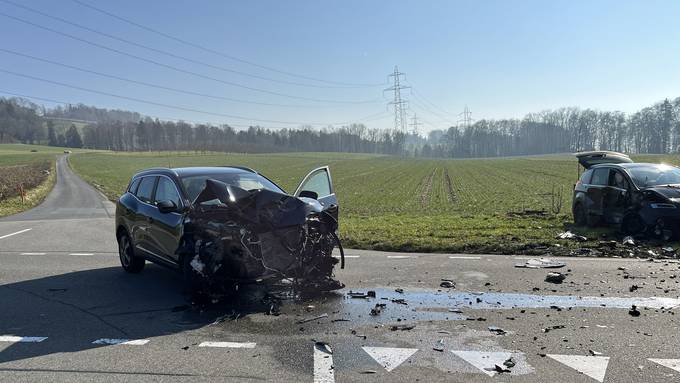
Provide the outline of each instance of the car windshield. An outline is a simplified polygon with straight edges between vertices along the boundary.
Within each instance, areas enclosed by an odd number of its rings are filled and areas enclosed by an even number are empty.
[[[223,173],[205,174],[182,177],[181,179],[190,200],[193,201],[204,188],[207,179],[214,179],[230,185],[236,186],[246,190],[254,190],[265,189],[281,193],[286,193],[282,189],[261,175],[254,173],[238,172],[240,173]]]
[[[634,183],[640,188],[663,185],[676,185],[680,184],[680,169],[669,165],[659,164],[661,165],[655,165],[632,167],[628,169]]]

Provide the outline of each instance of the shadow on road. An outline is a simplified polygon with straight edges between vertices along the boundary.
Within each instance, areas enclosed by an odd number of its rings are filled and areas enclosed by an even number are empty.
[[[0,286],[0,299],[3,309],[0,313],[0,335],[49,337],[41,343],[12,343],[0,352],[0,363],[58,353],[68,353],[106,346],[91,344],[95,340],[103,338],[126,339],[146,339],[196,329],[215,322],[219,318],[238,317],[242,318],[251,313],[272,311],[272,306],[266,298],[267,293],[259,289],[245,289],[236,296],[224,299],[217,304],[199,307],[189,305],[189,295],[183,292],[181,276],[177,273],[149,263],[139,276],[123,272],[120,267],[113,267],[79,271],[9,284]]]

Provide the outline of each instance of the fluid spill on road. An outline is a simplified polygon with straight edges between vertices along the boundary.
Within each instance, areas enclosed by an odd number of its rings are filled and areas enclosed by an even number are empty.
[[[629,309],[632,305],[654,309],[670,309],[680,305],[680,299],[661,297],[606,297],[543,295],[506,293],[446,292],[427,290],[418,290],[399,292],[388,289],[372,289],[375,293],[375,298],[354,298],[348,295],[349,290],[341,291],[333,297],[326,297],[318,309],[336,313],[335,318],[347,318],[354,322],[358,319],[372,322],[397,319],[408,320],[465,320],[464,310],[505,309],[575,308],[600,308]],[[371,316],[370,312],[377,304],[385,304],[377,315]]]

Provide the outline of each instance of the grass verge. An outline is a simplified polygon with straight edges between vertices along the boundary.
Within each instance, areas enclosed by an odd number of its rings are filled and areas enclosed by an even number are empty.
[[[0,201],[0,217],[16,214],[34,207],[42,203],[52,189],[56,181],[56,161],[52,160],[50,167],[50,173],[47,177],[41,184],[34,188],[27,191],[23,202],[21,196],[17,196]]]

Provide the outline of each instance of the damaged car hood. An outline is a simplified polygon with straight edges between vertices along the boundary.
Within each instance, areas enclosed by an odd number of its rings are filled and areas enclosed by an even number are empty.
[[[680,198],[680,185],[674,185],[672,186],[657,186],[649,187],[642,189],[644,192],[651,193],[655,193],[667,199],[676,198]]]
[[[338,227],[336,205],[325,208],[316,200],[309,198],[300,198],[266,189],[247,190],[212,179],[207,179],[205,187],[196,199],[187,216],[191,239],[182,250],[188,256],[193,257],[194,267],[207,281],[216,282],[227,280],[257,280],[269,278],[304,280],[310,283],[331,283],[333,267],[339,261],[330,254],[336,245],[342,250],[336,231]]]

